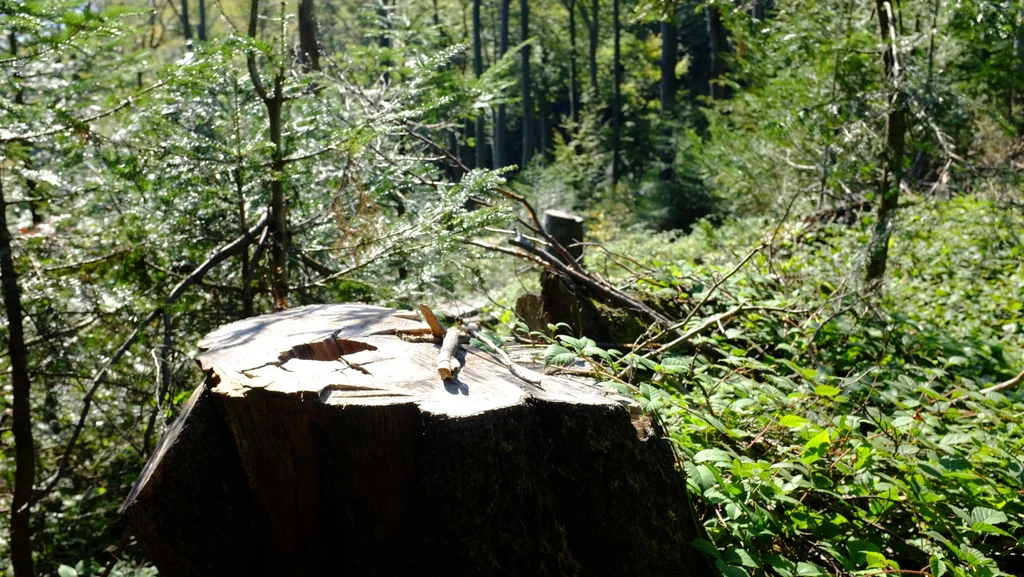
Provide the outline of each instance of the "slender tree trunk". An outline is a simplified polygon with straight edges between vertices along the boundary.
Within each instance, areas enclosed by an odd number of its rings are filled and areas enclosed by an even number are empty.
[[[476,168],[476,159],[475,150],[470,148],[468,145],[470,138],[473,138],[475,134],[475,122],[467,119],[462,128],[462,142],[467,144],[460,149],[459,157],[464,165],[471,169]]]
[[[940,0],[934,0],[933,7],[932,21],[929,33],[929,45],[927,59],[927,84],[930,89],[933,79],[934,58],[935,46],[935,34],[937,27],[940,8]]]
[[[546,88],[542,86],[537,89],[537,108],[538,116],[537,120],[538,132],[538,150],[546,159],[551,147],[550,143],[551,127],[550,117],[551,113],[551,108]],[[545,65],[543,58],[541,66]]]
[[[495,123],[494,154],[494,168],[502,168],[508,165],[507,148],[506,105],[502,103],[498,107]],[[509,25],[510,0],[501,0],[499,20],[499,43],[498,54],[499,58],[504,57],[508,49]]]
[[[271,202],[273,241],[271,253],[273,269],[273,286],[275,309],[280,310],[288,307],[289,282],[287,254],[288,238],[286,208],[284,194],[284,184],[282,178],[284,152],[282,133],[283,78],[279,74],[275,74],[273,96],[267,103],[271,141],[275,146],[272,161]]]
[[[521,168],[525,168],[532,158],[534,149],[534,120],[530,68],[530,46],[527,44],[522,47],[521,52],[522,57],[521,64],[522,114],[522,157]],[[529,13],[528,0],[520,0],[520,9],[521,41],[524,42],[529,39]]]
[[[881,279],[886,270],[889,240],[891,235],[893,222],[898,206],[906,132],[906,102],[900,86],[901,75],[896,51],[897,35],[890,0],[876,0],[880,35],[885,46],[882,56],[885,80],[890,90],[890,106],[886,123],[886,143],[882,158],[882,177],[879,188],[880,200],[875,224],[869,241],[865,279],[871,285]]]
[[[188,8],[188,0],[181,0],[181,20],[183,28],[183,34],[187,50],[192,50],[192,31],[189,19]]]
[[[711,97],[715,100],[720,100],[726,97],[726,89],[717,81],[725,74],[725,63],[722,56],[728,42],[724,26],[721,20],[720,13],[716,7],[710,5],[705,8],[707,30],[709,35],[710,81],[709,89]]]
[[[380,0],[380,6],[378,10],[378,14],[382,22],[381,34],[378,39],[378,45],[382,48],[390,48],[390,38],[388,31],[390,27],[389,23],[388,4],[388,0]]]
[[[300,50],[300,61],[303,71],[307,72],[320,70],[320,50],[317,35],[317,24],[315,13],[314,0],[300,0],[298,7],[298,26]]]
[[[148,458],[152,444],[153,433],[156,429],[156,423],[157,417],[161,410],[168,395],[171,383],[170,356],[173,347],[172,318],[170,313],[163,311],[163,343],[159,357],[159,368],[158,372],[159,378],[155,400],[155,405],[150,415],[144,435],[143,444],[143,455]]]
[[[578,63],[576,17],[576,0],[567,0],[566,5],[569,15],[570,50],[569,87],[569,96],[570,118],[574,124],[579,122],[579,111],[580,97],[578,73]]]
[[[207,41],[207,30],[206,13],[205,0],[198,0],[199,18],[199,22],[197,30],[198,39],[203,42]]]
[[[676,73],[678,42],[678,30],[674,18],[674,14],[670,14],[666,19],[661,22],[661,59],[660,64],[661,70],[660,95],[661,117],[665,122],[663,132],[664,142],[659,153],[660,160],[665,165],[659,175],[659,179],[663,181],[670,181],[673,177],[674,144],[672,139],[673,127],[671,123],[675,106],[676,84]]]
[[[622,68],[620,60],[620,45],[621,27],[619,10],[620,6],[619,0],[613,0],[613,81],[612,126],[613,130],[612,143],[612,183],[617,184],[621,176],[620,171],[622,107],[621,96]]]
[[[599,0],[592,0],[590,20],[591,18],[591,27],[589,33],[589,47],[588,56],[590,83],[594,95],[594,99],[597,100],[600,94],[598,82],[597,55],[600,25],[599,12]]]
[[[481,28],[481,8],[482,0],[473,0],[473,61],[474,75],[478,79],[483,75]],[[487,164],[486,156],[485,115],[483,111],[477,110],[474,133],[475,163],[477,168],[485,168]]]
[[[28,371],[21,302],[21,290],[14,265],[12,249],[12,238],[6,217],[7,206],[0,177],[0,278],[8,327],[8,344],[12,383],[13,434],[15,446],[15,460],[14,487],[10,518],[10,551],[12,568],[16,577],[31,577],[35,575],[32,555],[29,501],[34,488],[35,464],[35,454],[31,418],[30,383]]]
[[[662,116],[670,115],[673,109],[676,92],[676,84],[677,46],[678,42],[677,27],[673,18],[669,18],[661,23],[661,59],[660,63],[661,71],[660,94]]]
[[[240,256],[242,285],[243,316],[247,318],[255,315],[252,287],[249,281],[251,276],[248,245],[242,249]],[[238,213],[241,232],[244,235],[248,230],[247,218],[244,194],[243,178],[240,166],[233,171],[238,205]]]
[[[236,166],[232,172],[234,182],[240,229],[241,234],[246,234],[249,229],[247,218],[246,201],[244,191],[244,182],[241,125],[241,110],[239,102],[239,86],[236,77],[233,77],[233,91],[234,101],[233,116],[234,126]],[[240,258],[242,286],[243,316],[247,318],[255,315],[251,281],[252,273],[249,258],[249,249],[247,244],[241,250]]]
[[[1024,83],[1024,11],[1020,11],[1017,16],[1017,29],[1014,41],[1014,48],[1017,61],[1016,68],[1018,73],[1016,77],[1017,82],[1014,86],[1015,94],[1013,101],[1021,112],[1019,118],[1014,117],[1013,111],[1011,109],[1011,122],[1015,122],[1019,132],[1024,131],[1024,98],[1021,97],[1022,93],[1022,83]]]
[[[289,280],[287,254],[288,237],[284,186],[282,172],[284,168],[284,149],[282,137],[283,79],[283,69],[278,65],[273,78],[272,92],[268,92],[263,82],[257,65],[255,52],[250,52],[247,56],[247,68],[255,90],[264,104],[268,114],[270,140],[274,146],[271,162],[271,220],[270,225],[273,237],[271,252],[272,278],[272,290],[275,310],[288,309]],[[256,37],[258,21],[259,0],[251,0],[250,18],[247,32],[251,39]]]
[[[388,0],[381,0],[381,4],[378,12],[382,22],[381,34],[378,41],[380,47],[383,53],[383,59],[381,64],[384,69],[383,78],[385,83],[390,83],[390,74],[389,69],[391,65],[390,52],[391,43],[390,32],[390,17]]]

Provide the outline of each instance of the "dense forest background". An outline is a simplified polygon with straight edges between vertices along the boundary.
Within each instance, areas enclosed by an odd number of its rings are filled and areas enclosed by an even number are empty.
[[[1024,188],[1024,5],[1018,0],[897,1],[485,0],[0,0],[0,270],[4,305],[0,339],[0,575],[154,575],[116,512],[160,436],[201,378],[191,360],[199,336],[231,320],[308,303],[358,301],[402,307],[458,300],[482,302],[496,335],[543,342],[551,369],[585,374],[638,399],[661,421],[677,452],[708,535],[694,544],[713,558],[723,575],[1024,575],[1024,440],[1021,371],[1024,360]],[[516,299],[539,288],[537,270],[559,268],[540,256],[536,215],[549,208],[583,215],[589,229],[584,259],[565,274],[591,287],[604,334],[555,334],[516,316]]]

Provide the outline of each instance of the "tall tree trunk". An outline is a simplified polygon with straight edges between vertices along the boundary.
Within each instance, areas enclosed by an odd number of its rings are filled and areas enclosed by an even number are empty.
[[[495,123],[494,154],[494,168],[502,168],[508,165],[507,150],[506,104],[501,103],[498,107]],[[510,0],[501,0],[499,20],[499,39],[498,58],[504,57],[508,49],[509,25]]]
[[[551,108],[546,88],[542,85],[537,91],[537,111],[538,115],[537,119],[538,133],[538,150],[546,159],[551,147],[550,141],[551,129],[551,121],[550,123]],[[543,58],[540,65],[545,66]]]
[[[879,187],[880,200],[875,224],[869,241],[865,279],[868,284],[876,283],[886,271],[889,240],[898,203],[906,136],[906,100],[899,85],[901,75],[896,51],[897,34],[890,0],[876,0],[880,35],[885,47],[882,54],[884,77],[890,91],[890,105],[886,122],[886,143],[882,158],[882,176]]]
[[[207,41],[207,30],[206,13],[205,0],[198,0],[199,18],[199,22],[197,30],[198,39],[203,42]]]
[[[283,79],[283,68],[277,65],[273,78],[272,92],[268,92],[261,78],[254,52],[250,51],[247,57],[247,68],[255,90],[264,104],[268,114],[270,140],[274,147],[271,162],[271,202],[270,206],[271,218],[270,225],[273,237],[271,252],[272,278],[272,290],[275,310],[288,309],[289,281],[287,253],[288,237],[284,186],[282,172],[284,168],[284,149],[282,137]],[[256,37],[258,21],[259,0],[251,0],[251,4],[248,34],[251,39]]]
[[[577,32],[576,27],[576,0],[567,0],[565,4],[569,14],[570,51],[569,86],[569,96],[570,118],[574,124],[579,122],[579,108],[580,100],[578,72]]]
[[[183,35],[186,45],[186,50],[192,50],[192,31],[189,19],[188,8],[188,0],[181,0],[181,20],[183,28]]]
[[[677,27],[673,18],[670,16],[665,20],[661,22],[661,65],[660,100],[662,115],[666,116],[672,113],[676,91],[677,42]]]
[[[473,24],[473,61],[474,75],[478,79],[483,75],[481,28],[481,6],[482,0],[473,0]],[[485,168],[487,164],[486,157],[485,114],[478,109],[475,121],[474,137],[475,163],[477,169]]]
[[[8,344],[12,383],[13,434],[15,446],[15,461],[14,488],[10,517],[10,548],[12,568],[16,577],[31,577],[35,575],[32,557],[29,502],[34,488],[35,464],[35,450],[32,432],[30,395],[31,391],[27,363],[27,352],[25,343],[21,302],[21,291],[14,265],[12,249],[12,238],[6,217],[7,206],[0,178],[0,273],[8,330]]]
[[[391,65],[390,54],[391,41],[390,34],[390,17],[388,0],[381,0],[379,11],[382,25],[381,34],[378,41],[379,46],[384,54],[381,64],[384,69],[382,77],[385,83],[390,83],[390,74],[389,69]]]
[[[933,79],[935,44],[935,34],[938,24],[938,20],[940,8],[940,0],[934,0],[931,26],[929,32],[929,45],[927,57],[927,74],[926,79],[927,85],[930,89]]]
[[[613,81],[612,126],[613,130],[612,143],[612,183],[617,184],[621,176],[620,171],[621,137],[622,111],[621,93],[622,71],[620,59],[620,45],[621,27],[619,11],[620,5],[619,0],[613,0]]]
[[[1018,133],[1024,132],[1024,98],[1022,98],[1022,83],[1024,83],[1024,11],[1019,11],[1016,20],[1017,26],[1016,34],[1014,40],[1014,48],[1017,61],[1016,68],[1018,73],[1016,76],[1017,83],[1014,87],[1015,91],[1015,95],[1013,99],[1020,112],[1020,118],[1015,118],[1011,109],[1011,116],[1010,120],[1015,123],[1018,129]]]
[[[676,91],[676,70],[678,50],[678,30],[674,18],[674,14],[670,14],[661,23],[661,59],[660,64],[661,70],[660,95],[661,117],[665,122],[663,132],[664,142],[659,153],[660,160],[665,165],[659,175],[659,179],[663,181],[670,181],[673,177],[674,144],[672,137],[673,128],[670,122],[673,116]]]
[[[708,5],[705,10],[707,27],[709,38],[709,54],[710,64],[709,91],[712,99],[719,100],[726,97],[726,88],[717,81],[725,74],[725,63],[722,57],[728,42],[727,35],[718,10],[715,6]]]
[[[589,47],[588,56],[590,83],[592,90],[594,94],[593,99],[598,100],[600,92],[598,84],[597,55],[600,25],[599,12],[599,0],[592,0],[590,20],[591,24],[589,34]]]
[[[765,18],[765,4],[766,0],[755,0],[752,9],[752,16],[755,21],[763,21]]]
[[[303,71],[307,72],[320,70],[320,52],[317,34],[317,24],[315,13],[314,0],[300,0],[298,8],[298,28],[301,54],[300,61]]]
[[[533,125],[534,119],[530,71],[530,58],[531,50],[529,45],[525,44],[521,50],[522,123],[522,157],[521,168],[525,168],[532,158],[534,149],[534,129]],[[520,0],[520,15],[521,41],[524,42],[529,39],[529,13],[528,0]]]

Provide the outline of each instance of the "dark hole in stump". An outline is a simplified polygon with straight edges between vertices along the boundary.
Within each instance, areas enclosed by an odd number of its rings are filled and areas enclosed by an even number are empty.
[[[375,351],[378,347],[359,341],[329,337],[323,340],[298,345],[289,350],[279,354],[279,361],[283,363],[293,359],[323,361],[336,361],[342,356],[368,350]]]

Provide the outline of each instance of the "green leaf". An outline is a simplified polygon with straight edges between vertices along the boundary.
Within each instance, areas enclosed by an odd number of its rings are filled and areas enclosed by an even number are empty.
[[[945,562],[941,559],[933,555],[929,560],[929,564],[931,571],[933,577],[941,577],[946,574],[947,570]]]
[[[717,484],[717,479],[712,470],[705,465],[693,465],[688,463],[686,468],[689,479],[693,481],[702,492],[712,488]]]
[[[827,574],[818,566],[810,563],[802,562],[797,563],[796,575],[812,577],[813,576],[823,576]]]
[[[599,383],[599,386],[612,389],[626,396],[630,397],[634,397],[635,395],[634,391],[627,385],[623,383],[615,381],[606,381]]]
[[[785,415],[779,419],[779,423],[783,426],[792,429],[799,428],[810,424],[810,421],[800,416],[789,414],[790,415]]]
[[[815,388],[815,393],[820,396],[827,397],[834,397],[838,395],[843,391],[835,387],[827,385],[820,385]]]
[[[946,362],[946,367],[953,366],[964,366],[969,364],[969,359],[962,356],[957,356],[955,355],[948,358]]]
[[[732,455],[725,451],[720,449],[711,448],[700,451],[693,456],[693,460],[698,463],[708,462],[721,463],[731,463],[733,459]]]
[[[993,525],[986,523],[973,523],[972,529],[979,532],[984,533],[996,534],[1012,538],[1014,536],[1002,529]]]
[[[633,367],[642,367],[651,370],[656,370],[658,364],[652,360],[632,353],[631,353],[624,356],[622,360],[630,366]]]
[[[715,564],[723,577],[749,577],[749,573],[741,567],[726,564],[723,560],[718,559]]]
[[[830,442],[829,430],[825,429],[813,437],[805,444],[801,459],[806,464],[812,464],[827,454]]]
[[[970,519],[972,526],[980,524],[997,525],[1008,521],[1007,515],[1001,511],[994,509],[978,506],[971,510]]]
[[[552,365],[565,366],[574,362],[576,358],[576,354],[562,346],[557,344],[552,344],[545,350],[544,354],[545,366]]]
[[[558,335],[558,339],[565,345],[574,349],[578,351],[585,348],[584,341],[570,336],[564,335]]]
[[[783,577],[792,577],[797,566],[791,561],[777,554],[770,554],[765,557],[766,563],[777,573]]]
[[[874,551],[862,551],[863,554],[867,563],[867,568],[872,569],[883,568],[887,566],[888,560],[883,553]]]
[[[717,548],[713,544],[706,540],[701,538],[697,538],[692,541],[692,545],[697,549],[717,559],[722,558]]]
[[[60,565],[58,568],[57,573],[59,577],[78,577],[78,572],[73,568],[69,566],[65,565]]]
[[[746,550],[738,548],[733,548],[725,551],[724,558],[725,561],[733,565],[737,565],[754,568],[760,568],[761,566]]]

